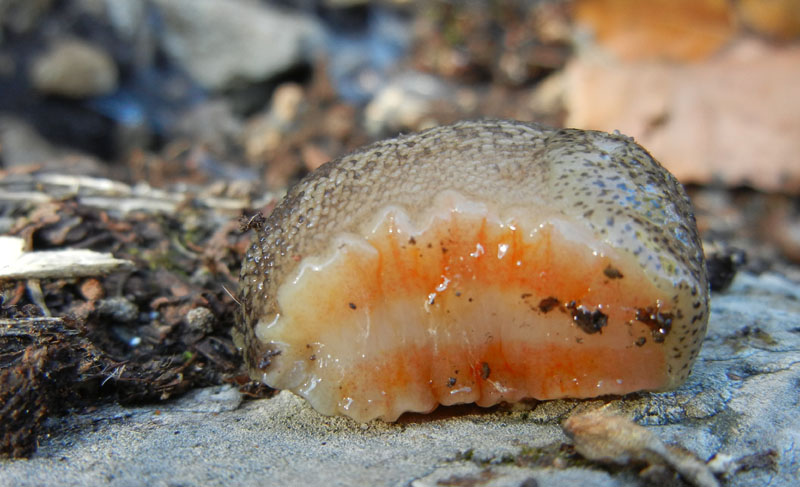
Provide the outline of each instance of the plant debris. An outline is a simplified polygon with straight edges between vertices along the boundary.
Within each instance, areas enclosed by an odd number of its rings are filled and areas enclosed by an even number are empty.
[[[639,475],[654,480],[656,484],[664,485],[669,479],[667,469],[675,472],[696,487],[719,487],[719,483],[709,468],[691,453],[681,448],[664,444],[653,432],[623,417],[597,410],[572,415],[562,425],[564,432],[573,440],[576,451],[588,460],[606,464],[611,464],[641,468]]]
[[[240,386],[248,397],[262,397],[272,392],[240,376],[241,360],[229,332],[237,305],[231,293],[237,288],[238,268],[250,237],[238,229],[237,216],[245,210],[241,198],[195,198],[175,193],[164,199],[179,201],[173,211],[161,212],[145,206],[121,211],[114,201],[135,199],[133,188],[120,191],[121,182],[106,188],[95,179],[76,192],[61,199],[50,197],[13,205],[7,210],[17,218],[9,233],[15,237],[3,237],[7,248],[29,251],[6,259],[0,275],[0,425],[0,456],[23,457],[32,454],[47,416],[95,406],[98,401],[115,400],[125,403],[164,400],[189,389],[228,382]],[[87,266],[91,257],[106,260],[102,266]],[[48,175],[41,184],[51,184],[54,178]],[[54,261],[40,258],[47,255],[59,257]],[[15,191],[28,191],[26,183]]]

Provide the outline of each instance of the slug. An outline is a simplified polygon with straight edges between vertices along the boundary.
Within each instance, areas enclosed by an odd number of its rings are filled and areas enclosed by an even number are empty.
[[[631,138],[592,131],[549,128],[538,124],[496,120],[462,122],[375,143],[320,167],[294,186],[267,219],[244,260],[240,278],[240,310],[234,334],[251,376],[274,388],[288,389],[303,397],[322,415],[343,414],[361,422],[377,418],[392,422],[405,412],[430,412],[439,405],[476,402],[480,407],[525,399],[580,398],[672,389],[684,382],[699,351],[707,326],[709,299],[705,260],[689,199],[679,182]]]

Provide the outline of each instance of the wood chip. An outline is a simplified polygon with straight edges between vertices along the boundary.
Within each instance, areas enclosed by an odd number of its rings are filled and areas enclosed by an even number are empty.
[[[131,269],[135,266],[131,261],[116,258],[108,253],[102,253],[84,249],[66,249],[62,250],[38,251],[25,253],[15,256],[4,255],[0,256],[0,280],[54,279],[83,277],[103,275],[122,270]]]
[[[572,415],[562,425],[565,434],[573,440],[576,451],[589,460],[610,464],[626,465],[637,462],[642,462],[652,465],[666,464],[695,487],[720,487],[719,483],[707,466],[693,455],[683,450],[666,445],[650,430],[634,423],[628,419],[605,411],[594,410]]]

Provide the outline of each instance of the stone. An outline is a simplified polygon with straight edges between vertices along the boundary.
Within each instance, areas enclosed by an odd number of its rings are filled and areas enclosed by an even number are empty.
[[[25,33],[29,32],[37,27],[41,18],[49,12],[53,4],[53,0],[0,0],[0,27],[4,27],[14,32],[21,33]]]
[[[147,2],[139,0],[93,0],[102,2],[105,7],[105,12],[109,22],[121,38],[129,41],[135,39],[137,33],[147,21]]]
[[[406,130],[422,130],[433,123],[426,124],[426,119],[433,110],[433,103],[451,99],[453,94],[451,89],[440,79],[423,73],[409,71],[396,76],[380,90],[364,110],[365,126],[369,133],[376,136],[382,133],[395,132]]]
[[[40,165],[61,157],[62,151],[52,145],[37,131],[28,123],[21,119],[10,116],[0,116],[0,155],[6,168],[28,165]]]
[[[676,61],[696,61],[705,59],[719,50],[737,32],[733,4],[725,0],[651,0],[647,2],[639,2],[624,0],[580,0],[575,3],[574,14],[579,31],[587,32],[606,51],[618,58],[626,60],[665,59]]]
[[[757,32],[768,37],[783,40],[790,40],[800,36],[800,0],[773,0],[769,1],[759,0],[739,0],[737,4],[739,16],[743,24]]]
[[[105,291],[101,282],[101,281],[95,278],[89,278],[80,283],[80,291],[82,296],[89,301],[96,301],[103,298],[105,295]]]
[[[212,332],[216,319],[212,311],[205,307],[198,307],[190,310],[186,316],[186,321],[191,330],[207,334]]]
[[[98,46],[76,39],[58,42],[34,60],[31,70],[31,80],[34,87],[43,94],[58,95],[71,98],[82,98],[107,94],[113,92],[117,86],[118,75],[117,68],[112,58]]]
[[[139,315],[139,309],[136,304],[124,297],[112,297],[98,302],[96,308],[97,314],[115,324],[123,323],[123,324],[135,322]]]
[[[240,0],[153,0],[163,20],[164,30],[160,41],[167,54],[182,65],[200,85],[211,90],[220,90],[239,83],[252,83],[266,80],[308,60],[313,46],[321,37],[321,27],[309,18],[281,10],[263,3]]]
[[[800,45],[777,46],[751,39],[737,43],[715,58],[699,65],[647,61],[620,63],[603,61],[589,56],[577,56],[566,68],[565,104],[568,113],[565,125],[579,128],[621,132],[634,137],[638,143],[644,146],[682,182],[710,183],[717,180],[729,186],[748,185],[762,190],[796,192],[800,187],[800,167],[797,163],[797,155],[800,151],[800,88]]]
[[[290,133],[297,130],[298,115],[304,104],[305,96],[301,86],[295,83],[285,83],[278,86],[273,93],[269,110],[251,117],[247,122],[242,134],[243,144],[248,162],[254,165],[262,164],[269,159],[270,154],[277,149]]]
[[[196,144],[200,144],[209,149],[215,154],[227,154],[235,146],[237,137],[242,130],[242,123],[234,113],[227,99],[221,98],[216,98],[201,102],[189,108],[177,118],[171,133],[176,138],[186,138]]]

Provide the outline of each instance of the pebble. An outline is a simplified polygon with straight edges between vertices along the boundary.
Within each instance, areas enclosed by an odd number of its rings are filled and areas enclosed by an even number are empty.
[[[94,301],[103,298],[105,294],[104,289],[102,283],[98,279],[94,278],[89,278],[82,282],[80,286],[80,291],[83,296],[89,301]]]
[[[159,11],[164,29],[159,41],[168,55],[179,63],[206,89],[217,90],[239,85],[243,82],[263,81],[284,72],[290,68],[307,60],[308,54],[307,46],[322,36],[319,26],[306,16],[293,14],[262,3],[240,0],[153,0],[153,4]]]
[[[99,301],[96,308],[98,314],[102,317],[108,318],[118,323],[130,323],[136,320],[139,314],[139,310],[136,304],[125,298],[120,297],[104,299]]]
[[[99,47],[79,40],[68,40],[51,47],[33,62],[31,72],[32,84],[41,93],[53,95],[58,95],[70,98],[83,98],[107,94],[116,90],[118,75],[117,68],[112,58]]]
[[[212,332],[215,321],[215,316],[208,308],[202,307],[196,307],[189,311],[186,316],[186,321],[191,329],[207,334]]]

